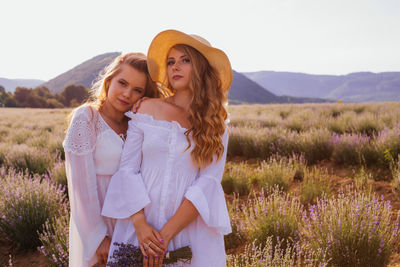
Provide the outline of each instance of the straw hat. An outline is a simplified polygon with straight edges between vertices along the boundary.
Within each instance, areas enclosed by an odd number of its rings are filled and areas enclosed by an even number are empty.
[[[152,79],[156,82],[163,83],[166,76],[166,62],[167,54],[172,47],[177,44],[183,44],[191,46],[200,52],[208,61],[211,66],[218,72],[221,83],[221,87],[224,92],[227,92],[230,88],[233,76],[230,62],[227,56],[223,51],[213,47],[211,45],[208,41],[201,37],[196,35],[189,35],[176,30],[167,30],[158,34],[153,40],[149,47],[147,55],[148,65],[148,69]]]

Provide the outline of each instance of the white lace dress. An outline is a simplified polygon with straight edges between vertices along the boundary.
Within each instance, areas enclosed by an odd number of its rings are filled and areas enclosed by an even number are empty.
[[[226,130],[223,136],[223,142],[225,149],[223,156],[218,162],[214,159],[213,163],[203,170],[194,167],[191,160],[190,153],[193,147],[193,141],[191,148],[184,152],[188,144],[184,133],[186,129],[182,128],[177,122],[154,120],[152,116],[144,114],[134,114],[130,112],[125,114],[130,117],[126,143],[123,149],[120,168],[112,177],[101,213],[107,217],[118,218],[111,243],[117,242],[130,243],[138,246],[138,242],[133,225],[129,217],[144,208],[146,220],[159,231],[175,213],[185,198],[191,201],[201,215],[174,237],[169,243],[168,250],[171,251],[188,245],[192,248],[193,257],[190,266],[225,266],[226,259],[223,235],[231,232],[229,216],[221,183],[226,157],[228,138],[228,131]],[[112,245],[109,256],[111,256],[116,247]],[[185,264],[179,263],[174,266],[186,266]]]
[[[71,121],[70,126],[63,144],[65,152],[65,161],[71,212],[69,234],[69,266],[74,267],[90,267],[98,261],[95,253],[99,245],[106,235],[112,236],[115,223],[114,219],[103,217],[101,213],[104,199],[111,176],[118,170],[124,140],[117,133],[108,126],[96,109],[91,109],[87,106],[82,106],[75,113]]]

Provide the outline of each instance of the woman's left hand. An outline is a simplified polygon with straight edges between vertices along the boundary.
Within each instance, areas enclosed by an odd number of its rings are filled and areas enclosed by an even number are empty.
[[[103,240],[99,246],[96,251],[96,254],[99,266],[106,266],[108,255],[111,243],[111,240],[107,235]]]
[[[160,230],[160,234],[162,237],[163,243],[168,250],[168,247],[171,237],[169,237],[165,228],[165,226]],[[163,260],[167,252],[168,251],[165,251],[162,256],[158,258],[158,265],[154,264],[154,266],[158,267],[162,267]]]
[[[164,246],[168,249],[169,241],[175,236],[191,222],[199,216],[199,214],[196,208],[189,200],[185,199],[174,215],[164,226],[159,233],[162,237]],[[160,259],[158,263],[157,267],[162,267],[162,262],[165,256],[166,252],[165,252]]]

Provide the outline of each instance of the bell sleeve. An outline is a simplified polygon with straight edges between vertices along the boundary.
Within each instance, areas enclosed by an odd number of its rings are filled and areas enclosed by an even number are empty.
[[[113,218],[119,219],[123,219],[127,218],[141,210],[151,202],[141,175],[139,171],[140,171],[142,152],[143,134],[143,130],[139,128],[135,119],[135,115],[131,112],[127,112],[126,115],[131,118],[128,125],[127,136],[122,152],[119,170],[112,176],[106,195],[103,206],[102,215]]]
[[[107,227],[101,215],[101,210],[97,188],[97,181],[93,156],[93,151],[95,146],[96,138],[93,116],[94,112],[89,107],[85,106],[78,109],[75,113],[72,119],[63,144],[65,152],[65,163],[68,186],[68,190],[71,209],[71,227],[77,231],[72,233],[74,236],[69,240],[80,240],[82,244],[82,252],[85,260],[89,260],[95,256],[95,252],[107,233]],[[69,245],[74,247],[74,244]]]
[[[218,232],[225,235],[231,232],[231,228],[229,216],[224,194],[221,183],[224,170],[227,153],[227,148],[229,136],[228,133],[227,127],[222,138],[223,139],[224,151],[223,155],[218,162],[215,157],[211,164],[199,172],[199,176],[187,190],[185,194],[185,198],[192,202],[192,203],[196,208],[204,222],[209,227],[213,227]]]

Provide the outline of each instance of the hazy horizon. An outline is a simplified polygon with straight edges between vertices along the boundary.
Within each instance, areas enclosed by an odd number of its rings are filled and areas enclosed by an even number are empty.
[[[273,70],[267,70],[247,71],[238,71],[234,69],[232,70],[242,73],[248,73],[261,72],[265,71],[268,72],[280,72],[295,73],[311,75],[318,75],[337,76],[345,76],[349,74],[358,73],[372,73],[376,74],[381,73],[394,73],[392,72],[400,73],[400,70],[396,71],[384,71],[380,72],[364,71],[358,71],[342,74],[337,74],[317,73],[310,73],[294,71],[290,71],[280,70],[281,71]],[[70,69],[67,70],[47,80],[32,78],[17,78],[1,77],[0,75],[0,78],[12,80],[38,80],[46,82],[52,79],[57,77],[57,76],[69,71]],[[77,64],[78,65],[81,63]]]

